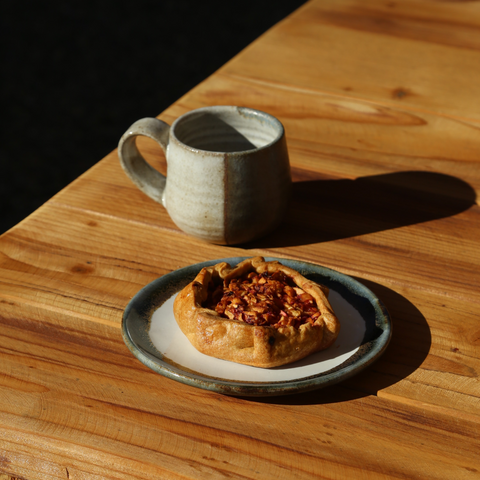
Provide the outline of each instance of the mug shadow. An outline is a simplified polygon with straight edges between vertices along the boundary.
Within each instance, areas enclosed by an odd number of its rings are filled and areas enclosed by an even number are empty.
[[[476,193],[469,184],[455,177],[439,173],[418,171],[406,171],[358,178],[354,180],[312,180],[293,182],[291,205],[281,226],[265,237],[241,246],[245,248],[273,248],[311,244],[347,238],[425,222],[454,215],[466,210],[476,202]]]
[[[357,399],[372,395],[376,395],[378,391],[389,387],[409,376],[420,367],[428,355],[431,345],[431,332],[425,317],[413,304],[400,294],[382,285],[363,279],[355,278],[375,293],[383,302],[391,316],[393,333],[389,344],[384,354],[374,363],[358,374],[338,384],[309,392],[275,397],[242,397],[246,400],[260,403],[290,405],[302,405],[325,404],[341,402]]]

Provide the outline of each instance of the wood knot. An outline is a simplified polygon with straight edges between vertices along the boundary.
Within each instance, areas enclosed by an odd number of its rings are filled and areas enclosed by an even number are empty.
[[[393,98],[400,99],[402,99],[410,93],[405,89],[403,88],[396,88],[392,93]]]
[[[77,264],[70,269],[71,272],[75,274],[89,274],[93,272],[94,270],[94,268],[88,265],[78,264]]]

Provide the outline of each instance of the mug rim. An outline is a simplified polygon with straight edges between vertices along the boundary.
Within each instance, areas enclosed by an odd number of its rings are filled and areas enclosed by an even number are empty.
[[[195,153],[204,153],[215,156],[234,155],[241,155],[248,154],[266,149],[278,142],[284,136],[285,132],[284,126],[277,118],[270,114],[263,111],[247,107],[228,105],[215,105],[198,108],[185,113],[178,117],[172,124],[170,130],[170,140],[174,140],[178,145],[185,149]],[[236,110],[238,114],[247,113],[257,117],[262,117],[277,129],[277,134],[273,140],[262,146],[246,150],[228,151],[230,152],[206,150],[190,146],[185,143],[178,138],[175,133],[176,127],[183,121],[189,117],[205,111],[211,112],[220,111],[227,111],[230,110]]]

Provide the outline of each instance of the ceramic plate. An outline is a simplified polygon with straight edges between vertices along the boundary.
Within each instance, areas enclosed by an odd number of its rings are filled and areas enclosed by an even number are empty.
[[[330,288],[329,300],[341,324],[341,331],[334,345],[328,349],[291,364],[270,369],[257,368],[217,359],[200,353],[190,343],[178,327],[173,315],[173,302],[177,293],[195,278],[201,268],[224,261],[234,266],[247,257],[234,257],[204,262],[180,269],[157,279],[138,292],[129,303],[123,315],[122,332],[126,345],[139,360],[154,371],[177,381],[193,386],[229,395],[252,396],[282,395],[313,390],[331,385],[346,379],[363,370],[377,359],[386,349],[392,333],[390,317],[380,300],[366,287],[351,277],[325,267],[298,261],[267,257],[267,261],[276,260],[298,271],[305,277]]]

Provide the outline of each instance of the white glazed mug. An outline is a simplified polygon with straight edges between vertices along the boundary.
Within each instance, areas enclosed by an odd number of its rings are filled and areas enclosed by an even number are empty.
[[[283,125],[274,117],[266,113],[248,108],[232,106],[212,106],[191,111],[178,118],[171,126],[156,118],[143,118],[134,123],[120,139],[118,150],[121,164],[125,172],[140,190],[164,206],[177,226],[187,233],[206,241],[218,244],[240,244],[262,236],[277,227],[286,212],[289,200],[291,183],[290,168]],[[166,154],[167,166],[167,178],[148,164],[137,149],[134,138],[139,135],[144,135],[158,142]]]

